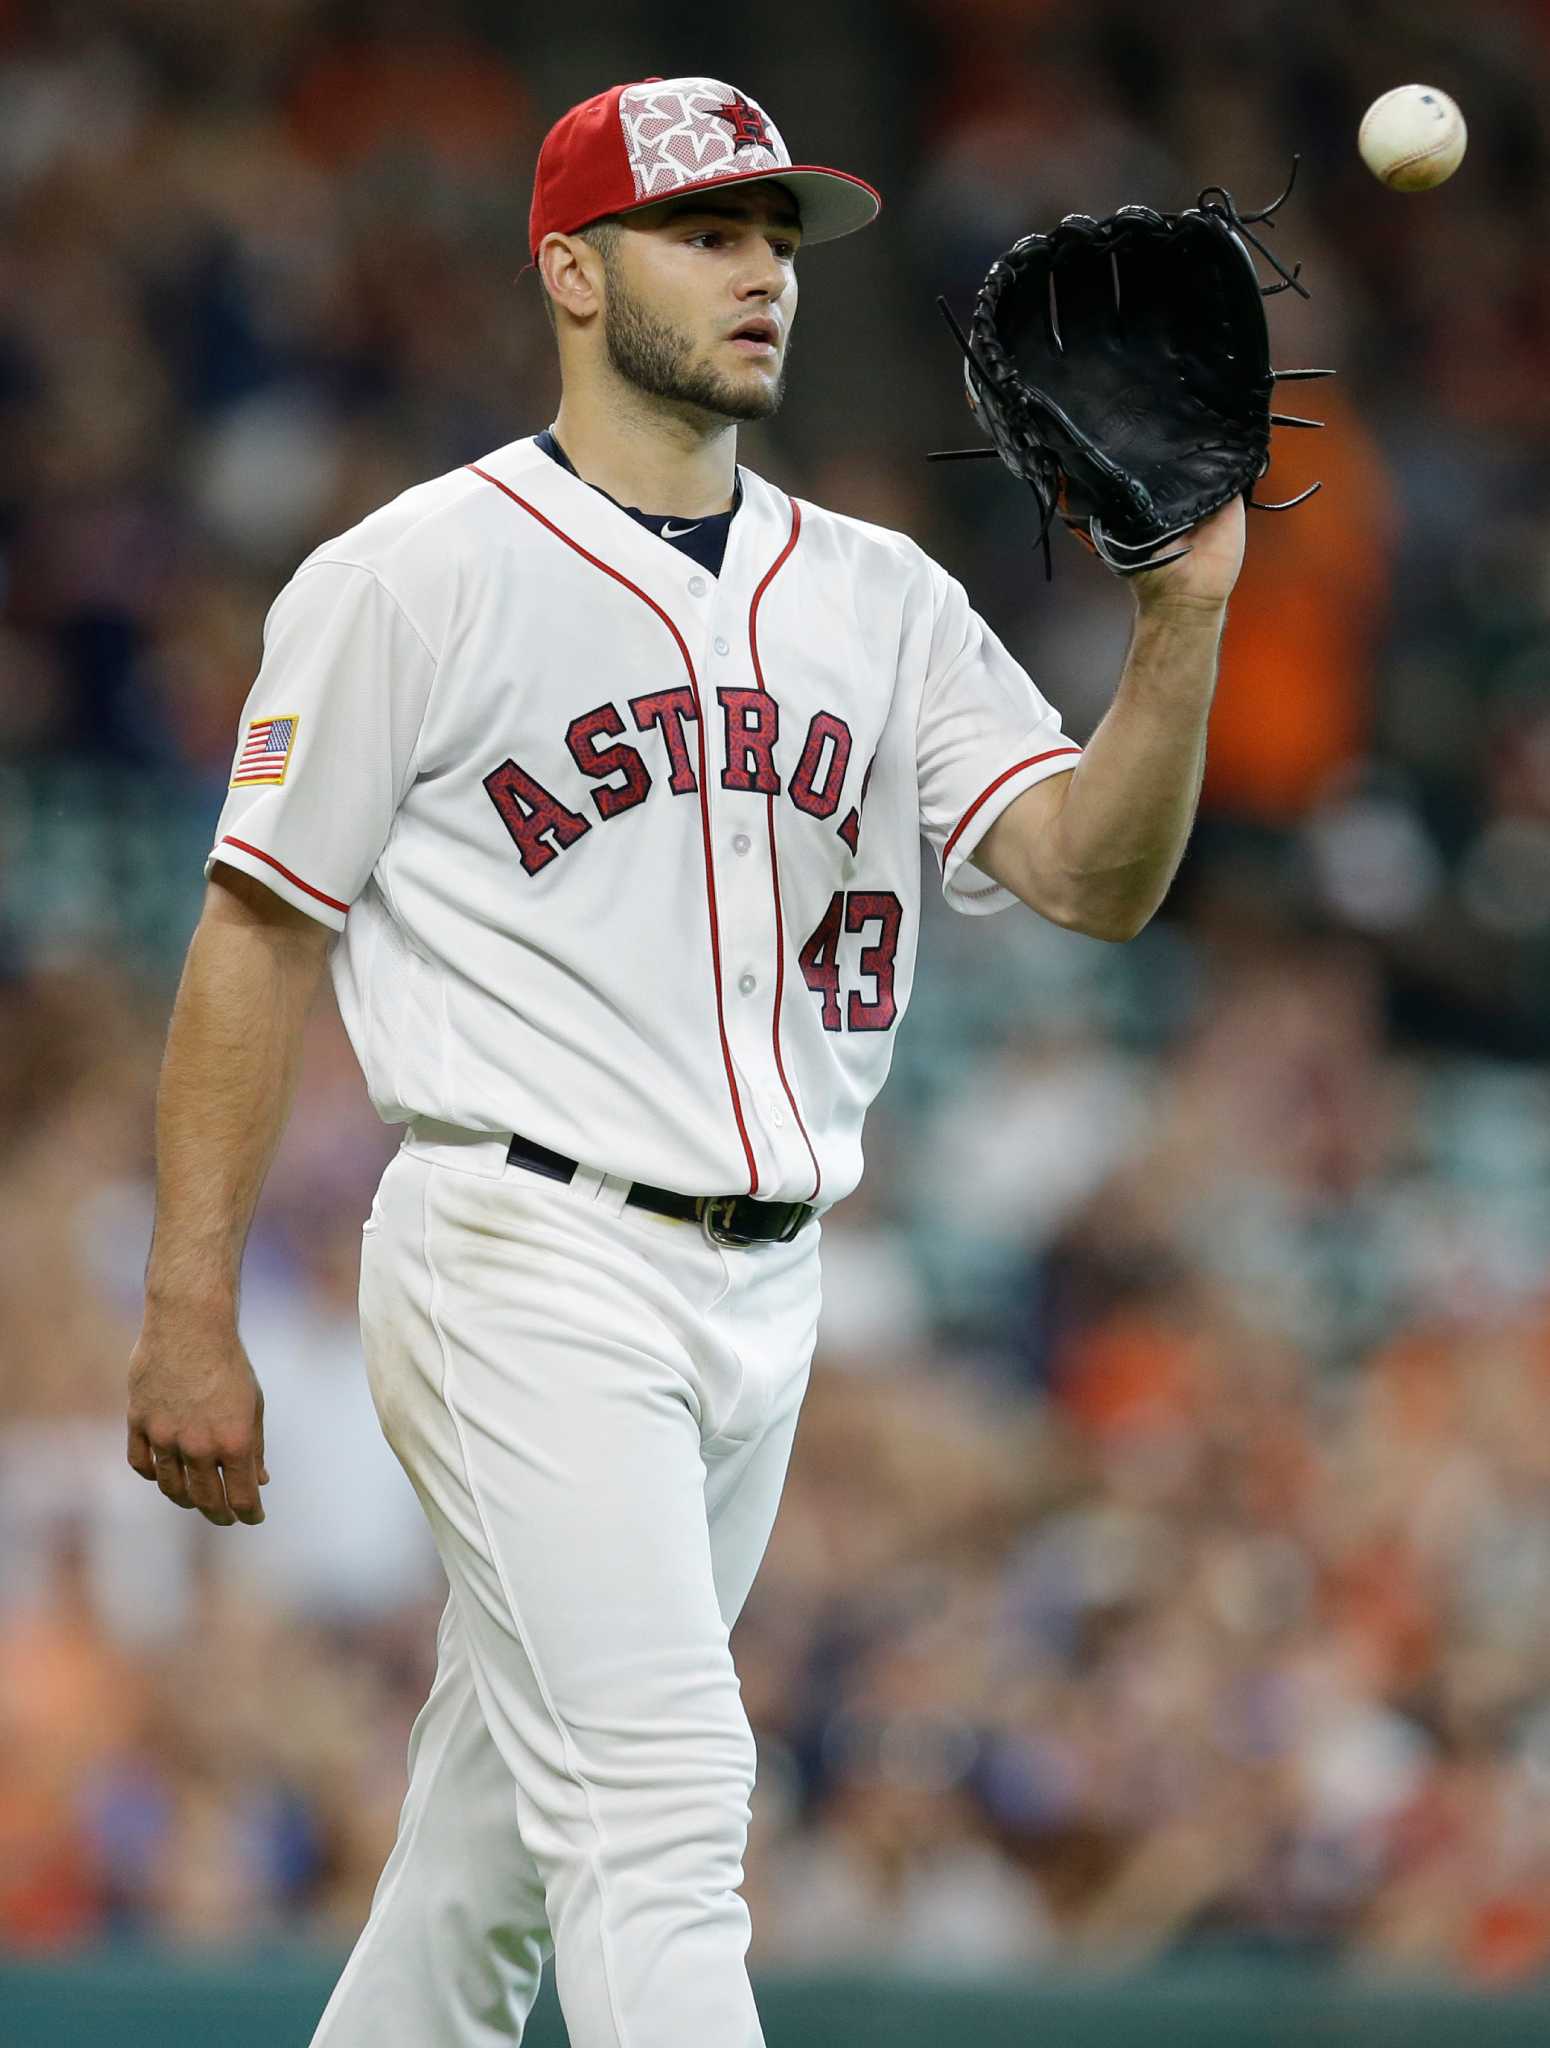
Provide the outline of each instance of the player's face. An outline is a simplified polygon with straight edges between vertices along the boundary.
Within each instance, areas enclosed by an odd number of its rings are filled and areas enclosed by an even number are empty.
[[[714,192],[694,201],[672,202],[628,215],[608,263],[603,338],[617,374],[648,393],[730,421],[753,421],[775,413],[784,394],[788,339],[798,297],[794,263],[801,230],[794,203],[784,189],[774,183]],[[741,334],[750,325],[763,332]]]

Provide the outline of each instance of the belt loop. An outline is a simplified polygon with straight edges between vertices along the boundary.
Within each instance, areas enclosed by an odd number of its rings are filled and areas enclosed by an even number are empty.
[[[585,1165],[579,1164],[570,1185],[573,1192],[584,1200],[595,1202],[606,1213],[616,1215],[623,1211],[632,1182]]]

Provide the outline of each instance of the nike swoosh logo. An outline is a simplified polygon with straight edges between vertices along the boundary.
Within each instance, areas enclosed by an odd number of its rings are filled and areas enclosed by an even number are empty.
[[[665,539],[672,540],[697,530],[698,525],[703,522],[695,522],[685,525],[676,527],[669,522],[664,522],[660,535]]]

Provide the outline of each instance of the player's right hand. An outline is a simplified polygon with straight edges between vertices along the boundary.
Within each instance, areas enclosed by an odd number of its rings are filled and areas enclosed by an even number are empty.
[[[237,1520],[254,1526],[266,1519],[258,1489],[269,1482],[264,1458],[263,1393],[234,1328],[218,1330],[148,1312],[130,1362],[128,1414],[128,1463],[180,1507],[199,1510],[210,1522],[227,1527]]]

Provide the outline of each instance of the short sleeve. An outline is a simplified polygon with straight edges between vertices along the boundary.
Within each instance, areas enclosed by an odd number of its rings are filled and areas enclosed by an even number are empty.
[[[971,864],[971,857],[989,827],[1019,794],[1050,775],[1068,772],[1076,765],[1081,750],[1063,734],[1058,714],[971,605],[961,584],[932,563],[935,616],[917,727],[917,766],[921,828],[942,865],[944,896],[955,909],[972,914],[1000,910],[1016,899]]]
[[[280,593],[266,619],[262,662],[241,719],[228,793],[204,873],[220,861],[249,873],[297,908],[341,931],[349,907],[362,890],[386,842],[395,812],[411,780],[414,755],[436,665],[428,646],[372,569],[325,559],[305,564]]]

